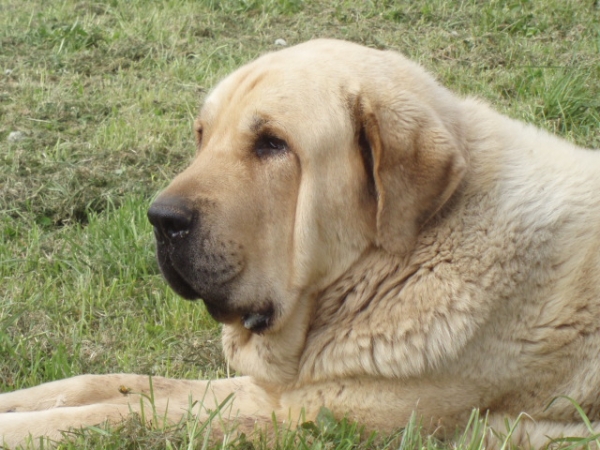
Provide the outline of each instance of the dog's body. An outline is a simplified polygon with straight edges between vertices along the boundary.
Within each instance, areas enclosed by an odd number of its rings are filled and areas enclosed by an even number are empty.
[[[541,446],[551,437],[588,433],[568,397],[579,404],[598,430],[600,425],[600,375],[600,154],[578,148],[549,134],[500,115],[477,101],[460,99],[435,83],[422,69],[395,53],[378,51],[343,42],[319,40],[264,56],[227,77],[210,95],[197,122],[198,154],[190,167],[177,177],[151,208],[149,215],[156,229],[160,267],[175,290],[187,299],[203,298],[212,316],[223,322],[223,344],[228,359],[245,377],[208,382],[152,378],[156,408],[176,422],[189,410],[190,400],[203,400],[208,409],[235,393],[230,412],[243,421],[270,420],[273,412],[280,421],[314,418],[322,405],[383,432],[403,426],[416,409],[426,425],[449,432],[465,424],[473,407],[488,411],[494,427],[525,412],[536,421],[523,420],[513,435],[514,443]],[[10,445],[21,441],[28,433],[58,437],[60,430],[118,419],[139,408],[139,393],[148,393],[148,377],[135,375],[83,376],[0,395],[0,433]],[[195,405],[194,411],[201,419],[207,413]]]

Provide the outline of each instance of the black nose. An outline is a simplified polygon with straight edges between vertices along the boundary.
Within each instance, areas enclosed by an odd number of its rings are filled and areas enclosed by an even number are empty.
[[[157,199],[151,206],[148,212],[148,216],[149,220],[154,227],[158,237],[160,236],[168,239],[173,240],[185,237],[189,233],[194,217],[194,213],[189,201],[181,197],[171,196]]]

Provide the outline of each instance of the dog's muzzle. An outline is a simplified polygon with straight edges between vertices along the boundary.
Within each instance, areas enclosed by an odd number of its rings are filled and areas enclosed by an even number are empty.
[[[202,230],[201,215],[197,208],[187,199],[176,196],[161,196],[151,206],[148,212],[148,218],[153,226],[157,245],[157,258],[162,274],[176,293],[188,300],[203,299],[208,311],[215,320],[225,323],[240,321],[245,328],[256,333],[261,333],[271,326],[274,314],[272,302],[263,301],[255,308],[242,308],[231,301],[231,290],[235,277],[240,273],[242,265],[239,258],[232,260],[215,251],[214,246],[206,248],[211,240],[208,230]],[[231,254],[236,252],[226,252],[231,259]]]
[[[176,293],[188,300],[196,300],[201,296],[176,268],[176,261],[173,261],[175,255],[185,239],[190,234],[194,219],[194,213],[190,203],[183,198],[175,197],[169,197],[158,200],[152,204],[148,212],[148,218],[154,228],[154,232],[157,245],[157,258],[162,274]]]

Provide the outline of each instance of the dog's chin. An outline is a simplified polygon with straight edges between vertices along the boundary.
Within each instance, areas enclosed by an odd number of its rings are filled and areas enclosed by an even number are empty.
[[[253,333],[259,334],[263,334],[272,326],[275,314],[272,307],[265,308],[258,311],[251,311],[237,310],[233,311],[222,308],[219,304],[204,300],[208,313],[217,321],[229,325],[241,324],[244,328]]]

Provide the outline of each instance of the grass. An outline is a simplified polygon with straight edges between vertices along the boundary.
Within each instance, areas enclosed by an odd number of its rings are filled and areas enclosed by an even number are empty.
[[[556,0],[540,2],[521,0],[467,1],[359,0],[181,0],[149,1],[3,0],[0,11],[0,391],[12,390],[80,373],[134,372],[188,378],[225,376],[227,368],[219,350],[218,328],[201,306],[178,299],[161,279],[154,259],[152,233],[144,214],[153,196],[185,165],[194,151],[191,124],[204,94],[216,81],[242,63],[273,49],[276,38],[292,44],[316,37],[344,38],[375,47],[398,49],[435,72],[441,81],[459,93],[483,97],[504,113],[555,132],[580,145],[600,148],[600,10],[596,1]],[[361,434],[359,424],[335,421],[326,415],[296,431],[282,431],[276,443],[257,436],[244,436],[215,445],[205,442],[206,433],[189,420],[176,427],[149,427],[136,417],[114,429],[93,428],[69,437],[60,448],[226,448],[335,449],[358,448],[450,448],[431,437],[422,436],[415,421],[397,435],[370,440]],[[478,449],[482,443],[468,433],[457,441],[460,449]],[[474,417],[472,427],[485,427],[484,418]]]

